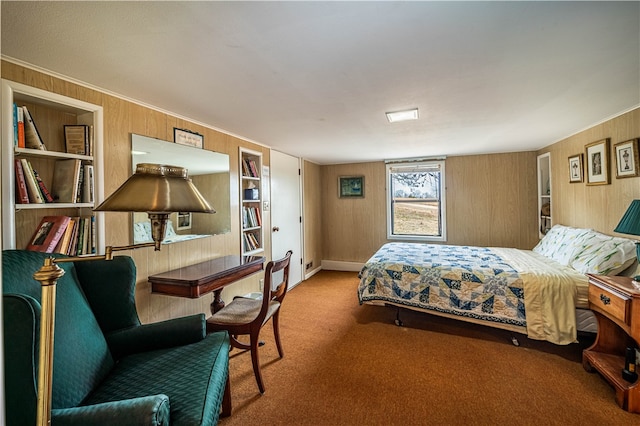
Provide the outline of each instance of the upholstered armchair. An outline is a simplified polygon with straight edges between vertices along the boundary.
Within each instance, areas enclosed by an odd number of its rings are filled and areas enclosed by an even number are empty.
[[[52,425],[212,425],[217,423],[224,395],[229,401],[228,372],[229,339],[226,333],[206,334],[204,313],[142,326],[138,318],[134,300],[136,272],[132,258],[121,255],[109,261],[97,260],[58,264],[66,271],[57,286],[52,393]],[[36,420],[38,340],[40,324],[40,283],[33,279],[33,273],[39,269],[48,254],[18,250],[7,250],[2,253],[6,410],[8,425],[33,425]]]

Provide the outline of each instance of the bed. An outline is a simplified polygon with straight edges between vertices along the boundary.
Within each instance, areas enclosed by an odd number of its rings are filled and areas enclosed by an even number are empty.
[[[410,243],[386,243],[368,260],[359,273],[358,299],[360,303],[398,306],[477,323],[525,334],[530,338],[564,345],[577,341],[577,331],[596,332],[594,317],[588,309],[588,282],[586,273],[615,275],[634,268],[636,256],[635,243],[630,239],[608,236],[592,230],[555,225],[533,250]]]
[[[165,234],[162,244],[167,244],[201,238],[210,236],[211,235],[191,234],[177,234],[174,229],[172,221],[167,221],[166,225]],[[134,223],[134,244],[151,242],[153,241],[150,220],[145,220],[147,221]]]

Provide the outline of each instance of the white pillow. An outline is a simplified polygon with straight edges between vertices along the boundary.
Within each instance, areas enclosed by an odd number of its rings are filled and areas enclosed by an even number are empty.
[[[589,229],[575,228],[557,224],[552,227],[537,245],[532,249],[537,253],[554,260],[563,265],[568,266],[577,253],[582,247],[582,242],[585,236],[593,231]]]
[[[621,272],[631,265],[636,258],[636,249],[635,242],[629,239],[605,235],[595,231],[591,231],[590,233],[581,237],[580,242],[580,246],[573,256],[568,265],[581,273],[591,273],[605,275],[615,275]]]

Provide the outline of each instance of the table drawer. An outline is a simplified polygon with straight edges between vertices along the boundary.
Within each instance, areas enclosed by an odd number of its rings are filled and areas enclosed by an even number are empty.
[[[630,324],[630,319],[629,315],[631,299],[621,294],[612,292],[592,284],[589,287],[589,302],[596,307],[605,312],[612,318],[618,319],[626,324]]]

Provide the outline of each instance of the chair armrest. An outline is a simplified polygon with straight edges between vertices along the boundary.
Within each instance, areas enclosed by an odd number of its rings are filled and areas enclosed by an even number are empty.
[[[130,354],[171,347],[180,346],[201,341],[206,335],[206,324],[204,314],[196,314],[190,316],[182,317],[160,322],[141,325],[120,330],[111,333],[106,336],[107,341],[113,357],[117,359]]]
[[[85,406],[61,409],[53,409],[51,425],[56,426],[83,426],[90,425],[101,426],[116,425],[120,426],[133,425],[168,425],[170,421],[170,409],[169,398],[163,394]]]

